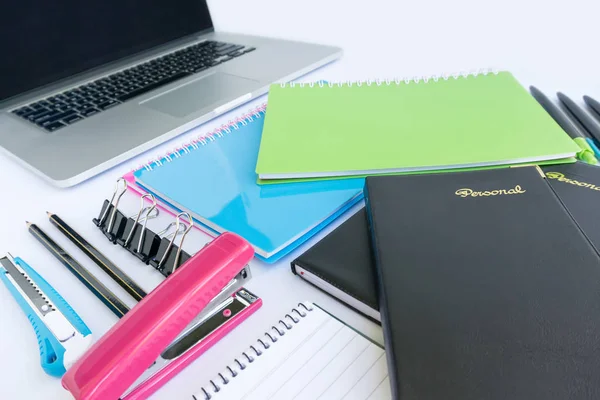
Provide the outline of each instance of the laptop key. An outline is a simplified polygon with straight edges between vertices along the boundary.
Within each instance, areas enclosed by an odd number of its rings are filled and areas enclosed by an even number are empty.
[[[253,51],[257,49],[254,47],[250,47],[243,50],[244,53],[248,53]]]
[[[73,110],[68,110],[70,111],[61,112],[45,118],[43,121],[38,122],[38,125],[41,125],[45,127],[47,125],[55,122],[56,121],[65,119],[78,114]]]
[[[104,97],[97,98],[91,101],[93,103],[97,105],[105,102],[109,100],[107,97],[103,96]]]
[[[243,48],[245,46],[235,45],[231,45],[218,49],[218,52],[217,50],[216,55],[221,56],[238,50]]]
[[[57,119],[55,116],[60,114],[59,112],[53,111],[32,121],[38,125],[42,125],[48,122],[53,121]]]
[[[45,129],[48,131],[52,132],[65,126],[67,126],[66,125],[59,121],[56,121],[52,123],[44,126],[44,130]]]
[[[80,115],[76,114],[72,114],[68,116],[63,118],[62,117],[62,122],[66,123],[67,124],[71,124],[76,122],[80,120],[82,120],[82,118]]]
[[[103,110],[105,110],[119,104],[119,102],[115,100],[109,100],[97,105],[97,107]]]
[[[34,121],[47,115],[49,115],[55,112],[48,109],[39,109],[41,110],[37,110],[37,112],[31,114],[26,118],[30,120],[30,121]]]
[[[25,117],[30,114],[34,112],[35,112],[35,110],[28,107],[23,107],[19,109],[18,109],[12,112],[15,114],[22,117]]]
[[[213,48],[218,49],[228,46],[229,46],[233,45],[230,43],[223,42],[219,43],[214,46],[212,46]]]
[[[98,109],[94,108],[89,108],[81,111],[80,114],[86,117],[89,117],[100,112]]]
[[[77,112],[85,110],[94,106],[92,103],[86,102],[84,103],[82,103],[74,107],[73,110],[77,111]]]

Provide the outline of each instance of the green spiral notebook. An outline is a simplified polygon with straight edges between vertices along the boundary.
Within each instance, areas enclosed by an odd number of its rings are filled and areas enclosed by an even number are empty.
[[[269,93],[268,113],[264,126],[256,168],[261,184],[282,180],[305,178],[312,179],[375,174],[405,173],[499,166],[553,161],[562,162],[576,154],[579,148],[509,72],[486,72],[480,73],[407,80],[354,83],[277,84],[272,86]]]

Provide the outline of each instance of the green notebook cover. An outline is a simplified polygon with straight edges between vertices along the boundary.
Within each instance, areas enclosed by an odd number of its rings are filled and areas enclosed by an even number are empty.
[[[352,176],[391,173],[409,173],[448,169],[485,167],[512,164],[534,163],[573,157],[580,149],[508,71],[473,75],[462,75],[416,82],[399,81],[344,84],[331,83],[271,85],[269,101],[256,169],[260,181],[275,180]]]
[[[423,171],[382,174],[380,175],[406,175],[440,173],[449,173],[469,171],[482,170],[496,169],[514,167],[519,167],[535,165],[542,166],[546,166],[568,164],[577,162],[578,158],[571,157],[567,158],[538,162],[534,164],[530,163],[516,164],[510,164],[495,166],[476,167],[468,168],[453,168],[438,170]],[[284,179],[257,179],[256,181],[258,185],[271,185],[285,183],[293,183],[317,181],[346,179],[359,178],[365,178],[369,175],[357,175],[353,176],[308,178]]]

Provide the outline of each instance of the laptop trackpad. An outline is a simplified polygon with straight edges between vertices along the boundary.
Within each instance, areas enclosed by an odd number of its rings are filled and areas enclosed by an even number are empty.
[[[158,96],[141,103],[142,105],[175,117],[184,117],[209,106],[218,107],[220,103],[230,99],[234,99],[236,95],[240,96],[251,92],[255,89],[257,81],[223,73],[217,72],[211,75],[205,76],[164,93]]]

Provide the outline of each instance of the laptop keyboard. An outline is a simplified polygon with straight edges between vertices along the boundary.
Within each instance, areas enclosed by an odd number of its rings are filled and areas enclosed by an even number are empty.
[[[64,92],[27,105],[13,111],[12,113],[35,124],[49,132],[52,132],[92,116],[142,94],[172,82],[202,71],[254,50],[255,48],[227,43],[211,41],[206,41],[166,55]]]

